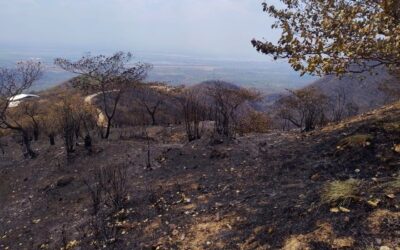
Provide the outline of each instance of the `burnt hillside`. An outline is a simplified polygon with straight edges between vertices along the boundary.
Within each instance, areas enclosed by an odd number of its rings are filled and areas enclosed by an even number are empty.
[[[145,170],[148,141],[136,136],[120,138],[118,129],[109,141],[95,140],[92,154],[88,155],[82,146],[78,146],[72,158],[67,159],[60,138],[53,147],[39,141],[34,147],[40,153],[36,160],[22,160],[19,146],[10,137],[2,138],[6,154],[0,156],[0,248],[5,249],[92,249],[93,236],[92,232],[93,215],[89,189],[86,183],[94,183],[96,168],[120,165],[126,166],[127,195],[123,208],[106,220],[114,236],[104,245],[110,249],[314,249],[378,249],[382,247],[394,248],[399,245],[400,197],[399,173],[400,159],[400,104],[396,103],[311,133],[289,133],[273,132],[265,134],[248,134],[228,144],[212,145],[209,136],[187,144],[184,139],[184,128],[177,126],[171,128],[155,127],[149,128],[152,170]],[[120,132],[135,134],[139,133],[139,129],[134,128]]]

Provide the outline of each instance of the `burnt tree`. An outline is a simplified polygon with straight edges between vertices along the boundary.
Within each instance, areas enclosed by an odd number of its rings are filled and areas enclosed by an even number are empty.
[[[0,127],[4,129],[9,129],[15,131],[21,135],[23,144],[25,148],[27,156],[34,159],[38,154],[32,150],[29,131],[20,120],[13,115],[13,108],[9,108],[14,97],[22,93],[32,87],[32,84],[39,79],[40,79],[43,73],[41,62],[27,61],[18,63],[15,68],[0,68]]]

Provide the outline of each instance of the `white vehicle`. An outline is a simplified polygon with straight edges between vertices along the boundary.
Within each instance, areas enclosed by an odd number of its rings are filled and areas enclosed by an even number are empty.
[[[39,98],[39,96],[31,94],[21,94],[14,96],[9,99],[10,103],[9,102],[9,107],[12,108],[16,107],[23,101],[29,99],[35,98]]]

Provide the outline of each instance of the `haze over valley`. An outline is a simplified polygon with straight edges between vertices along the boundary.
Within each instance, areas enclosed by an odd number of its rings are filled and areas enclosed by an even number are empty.
[[[269,93],[283,92],[286,88],[291,89],[300,88],[312,82],[317,77],[305,76],[301,77],[285,62],[276,62],[269,58],[254,60],[243,58],[206,57],[163,53],[135,52],[133,61],[140,61],[152,64],[152,69],[149,71],[147,81],[153,81],[164,82],[173,85],[193,85],[204,81],[215,80],[220,80],[230,82],[242,86],[261,89],[265,93]],[[25,49],[17,50],[12,50],[0,49],[0,66],[6,66],[13,65],[17,62],[29,59],[36,59],[42,61],[46,66],[43,78],[37,82],[33,89],[36,90],[42,90],[57,85],[75,76],[58,68],[53,64],[54,58],[61,56],[72,59],[76,59],[85,54],[84,52],[67,50],[29,50]],[[95,50],[92,54],[101,52]]]

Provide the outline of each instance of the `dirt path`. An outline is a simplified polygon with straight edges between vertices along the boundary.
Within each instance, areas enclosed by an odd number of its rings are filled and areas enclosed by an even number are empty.
[[[96,107],[97,115],[97,125],[101,127],[106,127],[107,125],[107,119],[105,115],[101,109],[97,108]],[[93,99],[99,95],[103,93],[99,92],[91,95],[86,96],[84,99],[85,103],[92,105],[93,105]]]

